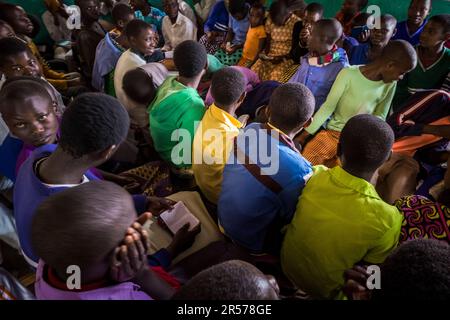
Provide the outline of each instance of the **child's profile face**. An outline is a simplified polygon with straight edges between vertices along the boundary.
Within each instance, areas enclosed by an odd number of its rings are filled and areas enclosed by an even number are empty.
[[[15,35],[15,33],[12,27],[8,24],[3,24],[1,25],[0,26],[0,39],[12,37],[16,36]]]
[[[16,33],[20,34],[24,34],[27,35],[32,33],[34,29],[34,27],[32,23],[24,9],[19,6],[16,6],[12,13],[12,26]]]
[[[53,103],[49,97],[41,97],[36,95],[31,97],[25,101],[13,101],[9,106],[5,107],[6,111],[2,113],[2,116],[9,128],[12,134],[25,143],[37,147],[55,142],[59,124],[58,123]]]
[[[385,47],[393,36],[396,29],[396,24],[391,21],[386,21],[385,19],[381,19],[380,29],[375,28],[371,30],[370,39],[370,41],[373,45],[381,47]]]
[[[449,37],[445,34],[443,29],[441,25],[433,21],[429,21],[425,26],[423,31],[420,36],[420,45],[423,47],[428,48],[432,48],[441,44],[447,40],[445,39]]]
[[[258,8],[251,8],[250,11],[249,16],[250,24],[252,28],[263,24],[264,15],[264,11],[262,9]]]
[[[125,29],[125,28],[129,22],[135,19],[135,16],[133,14],[129,14],[122,19],[118,21],[118,27],[122,28],[120,29]]]
[[[177,0],[165,0],[163,4],[163,8],[164,12],[168,15],[171,20],[175,20],[177,18],[179,10],[179,5]]]
[[[145,55],[150,55],[153,53],[154,49],[157,45],[158,41],[157,34],[150,28],[146,28],[140,32],[139,36],[135,38],[134,37],[130,39],[130,43],[132,47],[136,49],[140,52]]]
[[[382,73],[383,82],[386,83],[391,83],[395,81],[399,81],[403,79],[405,75],[406,74],[412,70],[412,66],[404,66],[407,64],[403,63],[394,63],[390,62],[393,64],[388,65]]]
[[[408,22],[414,25],[420,26],[428,15],[431,9],[431,4],[429,0],[413,0],[410,5],[408,9]]]
[[[134,10],[136,11],[137,10],[141,9],[144,5],[144,1],[140,0],[130,0],[129,3],[130,7]]]
[[[5,74],[6,78],[9,78],[17,76],[23,76],[42,77],[42,71],[39,63],[35,57],[28,51],[24,51],[12,57],[10,57],[4,62],[2,68],[1,66],[1,71]]]
[[[317,25],[313,25],[315,26],[312,26],[311,35],[308,40],[308,48],[310,53],[314,55],[321,55],[325,54],[331,50],[334,46],[334,43],[329,43],[330,36],[324,28],[317,27]]]

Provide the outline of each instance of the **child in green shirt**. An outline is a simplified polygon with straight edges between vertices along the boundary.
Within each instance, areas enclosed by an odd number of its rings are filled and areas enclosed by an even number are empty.
[[[425,26],[420,38],[420,43],[416,49],[418,57],[418,64],[415,69],[408,74],[403,80],[398,83],[398,87],[395,96],[393,105],[395,111],[414,93],[422,90],[437,89],[441,87],[450,69],[450,50],[444,46],[445,42],[450,39],[450,15],[441,14],[431,17]]]
[[[196,128],[196,124],[202,120],[205,110],[204,103],[197,91],[198,85],[207,68],[207,55],[204,47],[200,44],[191,40],[186,40],[176,47],[174,53],[174,63],[179,73],[179,77],[168,77],[158,89],[155,100],[148,107],[150,126],[150,132],[153,139],[155,149],[163,159],[177,168],[187,168],[191,167],[191,162],[192,143]],[[189,150],[189,154],[185,151]]]
[[[396,40],[389,43],[384,49],[382,53],[375,61],[363,66],[353,66],[341,70],[334,83],[326,100],[315,114],[312,122],[300,135],[296,140],[304,147],[307,138],[311,135],[317,134],[307,145],[301,154],[314,165],[323,164],[328,167],[334,167],[338,162],[336,154],[340,132],[350,118],[358,114],[373,114],[384,120],[388,113],[394,94],[397,80],[402,79],[404,75],[415,67],[417,63],[417,58],[414,48],[404,40]],[[324,124],[325,129],[318,132]]]

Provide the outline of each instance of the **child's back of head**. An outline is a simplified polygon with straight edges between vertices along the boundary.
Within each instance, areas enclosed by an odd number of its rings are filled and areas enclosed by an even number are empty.
[[[113,21],[116,26],[120,28],[124,28],[127,24],[130,21],[134,19],[134,12],[132,8],[128,5],[124,3],[117,3],[113,8],[111,13]]]
[[[314,111],[315,103],[314,97],[310,90],[305,85],[298,83],[287,83],[289,84],[284,84],[275,89],[270,99],[268,107],[269,119],[270,123],[284,132],[288,134],[300,130],[311,118]]]
[[[214,99],[216,106],[226,109],[236,103],[242,98],[246,88],[246,83],[244,77],[240,71],[234,68],[226,67],[216,72],[213,76],[211,84],[211,94]]]
[[[76,265],[85,273],[83,279],[89,278],[91,272],[99,272],[99,279],[107,275],[112,255],[115,249],[122,241],[129,227],[136,218],[136,214],[131,196],[122,188],[114,183],[103,181],[93,181],[59,192],[44,200],[39,206],[33,219],[31,233],[32,245],[37,255],[61,277],[67,276],[66,271],[69,266]]]
[[[403,79],[404,75],[415,68],[417,64],[417,55],[416,51],[412,45],[406,41],[402,40],[393,40],[388,43],[383,49],[381,55],[372,63],[377,63],[383,66],[382,74],[383,80],[386,83],[397,81]]]
[[[195,41],[191,40],[186,40],[181,43],[175,48],[174,53],[174,63],[178,71],[180,76],[187,78],[193,78],[199,76],[207,67],[207,55],[205,47],[199,43]]]
[[[235,260],[231,260],[211,267],[199,273],[181,288],[179,292],[174,295],[173,300],[274,300],[278,299],[279,288],[274,279],[266,276],[255,267],[246,262]]]
[[[130,99],[140,104],[147,106],[152,102],[156,95],[157,88],[156,87],[151,76],[146,71],[141,68],[137,68],[126,72],[123,78],[122,85],[124,91]]]
[[[444,300],[448,301],[450,298],[450,247],[446,242],[429,239],[418,239],[403,243],[387,258],[381,266],[381,281],[382,285],[380,290],[373,290],[373,300],[377,300],[392,301],[401,299],[405,301],[434,300]]]
[[[387,123],[381,119],[375,116],[367,114],[362,114],[352,117],[346,124],[341,133],[339,141],[338,152],[344,169],[358,173],[375,171],[379,167],[387,160],[390,155],[394,139],[393,131]]]
[[[117,147],[125,138],[128,132],[129,126],[129,116],[126,110],[118,100],[110,96],[99,93],[87,93],[77,97],[67,108],[62,118],[61,125],[61,136],[59,142],[60,148],[76,159],[88,155],[103,152],[113,146]]]

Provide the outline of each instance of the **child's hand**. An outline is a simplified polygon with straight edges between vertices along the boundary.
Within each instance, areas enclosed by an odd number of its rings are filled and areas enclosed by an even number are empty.
[[[111,278],[115,281],[120,282],[128,281],[134,278],[143,268],[147,267],[147,249],[148,247],[146,243],[148,241],[147,232],[144,230],[140,230],[141,234],[136,231],[132,228],[129,228],[134,230],[131,235],[128,232],[123,242],[125,243],[115,249],[110,269]],[[142,239],[141,233],[146,236]]]
[[[147,197],[148,203],[147,210],[154,216],[158,216],[163,212],[172,208],[176,203],[175,201],[169,199],[156,197]]]
[[[226,52],[227,48],[227,47],[226,43],[222,43],[220,46],[220,48]]]
[[[234,53],[238,50],[238,46],[231,46],[230,48],[229,46],[226,50],[227,54],[229,54],[229,55]]]
[[[188,223],[178,230],[169,246],[165,249],[171,254],[172,258],[174,258],[179,254],[192,246],[192,245],[195,240],[196,236],[200,233],[201,229],[201,224],[199,223],[196,227],[189,231],[190,224]]]
[[[66,73],[64,76],[65,79],[70,80],[74,79],[79,78],[81,77],[80,73],[76,72],[69,72],[71,73]]]
[[[351,269],[349,269],[344,272],[344,276],[345,282],[343,289],[344,294],[351,300],[369,300],[371,295],[369,291],[366,286],[368,275],[365,267],[356,265]]]
[[[208,41],[212,41],[216,38],[217,34],[217,33],[213,31],[208,31],[210,32],[206,32],[206,34]]]
[[[370,35],[370,29],[362,31],[358,37],[358,41],[361,43],[365,42],[369,39]]]

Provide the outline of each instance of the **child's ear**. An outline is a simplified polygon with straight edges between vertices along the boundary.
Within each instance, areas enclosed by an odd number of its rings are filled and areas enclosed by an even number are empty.
[[[237,105],[240,106],[243,102],[247,94],[247,93],[248,92],[244,91],[237,102]]]
[[[105,160],[105,161],[107,160],[113,155],[117,148],[117,145],[113,145],[107,148],[103,151],[100,154],[100,158]]]
[[[397,28],[395,28],[392,34],[392,38],[393,37],[397,34],[398,29],[397,31]]]
[[[307,128],[312,123],[313,119],[312,117],[304,123],[303,128]]]

